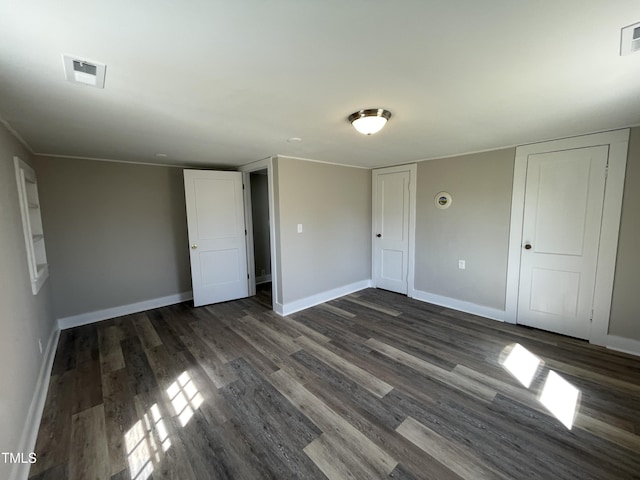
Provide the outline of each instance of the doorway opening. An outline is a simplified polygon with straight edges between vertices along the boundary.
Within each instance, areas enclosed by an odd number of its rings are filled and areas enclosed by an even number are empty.
[[[253,262],[248,267],[253,270],[255,293],[260,301],[271,309],[272,303],[272,275],[270,229],[269,202],[269,193],[268,170],[264,169],[250,172],[249,177],[250,208],[251,212],[250,218],[253,241]]]

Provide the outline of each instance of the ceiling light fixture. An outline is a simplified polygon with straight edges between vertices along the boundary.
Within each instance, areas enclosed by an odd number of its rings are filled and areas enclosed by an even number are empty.
[[[364,109],[354,113],[348,117],[349,122],[353,125],[356,130],[361,133],[367,135],[371,135],[381,130],[391,117],[391,113],[387,110],[379,108],[380,109]]]

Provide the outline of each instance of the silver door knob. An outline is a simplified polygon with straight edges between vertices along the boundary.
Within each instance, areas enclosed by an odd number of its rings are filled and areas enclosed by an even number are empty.
[[[198,247],[198,245],[196,244],[192,244],[191,247],[191,249],[197,249]]]

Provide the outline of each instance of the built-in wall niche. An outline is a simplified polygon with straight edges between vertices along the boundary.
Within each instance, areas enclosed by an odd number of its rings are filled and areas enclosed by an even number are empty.
[[[48,268],[46,254],[44,234],[42,222],[36,175],[33,169],[18,157],[14,157],[16,176],[26,248],[28,265],[33,295],[36,295],[48,277]]]

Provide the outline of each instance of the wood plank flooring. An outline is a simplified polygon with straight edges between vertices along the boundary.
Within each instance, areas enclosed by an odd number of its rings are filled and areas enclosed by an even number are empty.
[[[368,289],[283,318],[270,311],[270,291],[262,289],[256,297],[199,308],[181,304],[62,331],[36,447],[38,462],[31,467],[30,479],[192,480],[229,479],[615,479],[640,478],[640,359],[558,335],[493,321],[412,300],[386,291]]]

